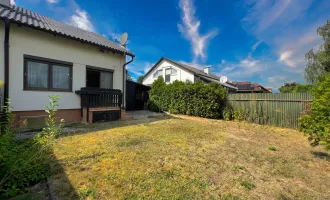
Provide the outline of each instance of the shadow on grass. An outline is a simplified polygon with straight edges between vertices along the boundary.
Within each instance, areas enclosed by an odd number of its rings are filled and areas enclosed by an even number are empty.
[[[312,153],[315,157],[329,161],[330,161],[330,155],[326,152],[312,151],[311,150],[311,155]]]
[[[51,175],[48,179],[49,190],[53,199],[84,199],[90,196],[93,196],[94,190],[90,188],[82,188],[78,189],[74,188],[70,181],[62,164],[64,162],[68,162],[65,160],[58,160],[54,155],[51,164]],[[169,115],[162,116],[155,116],[141,119],[124,121],[118,121],[98,123],[86,125],[77,125],[71,128],[79,130],[76,132],[61,135],[60,137],[64,137],[68,136],[84,134],[91,132],[107,130],[117,128],[142,124],[146,125],[153,122],[166,120],[171,119],[175,119],[177,118]],[[80,164],[72,161],[71,165],[78,165]],[[81,163],[86,159],[82,157]],[[92,155],[92,157],[96,157],[100,155]],[[79,170],[84,170],[83,168]]]
[[[100,131],[123,127],[136,125],[143,124],[148,124],[153,122],[166,120],[173,119],[181,119],[170,115],[165,114],[162,116],[151,116],[147,118],[139,119],[135,119],[123,121],[102,122],[85,125],[81,124],[70,127],[73,130],[63,134],[59,137],[64,137],[69,136],[83,134],[90,132]]]
[[[50,197],[51,195],[51,199],[56,199],[54,200],[63,199],[81,199],[81,194],[78,194],[78,193],[71,183],[66,174],[65,170],[59,160],[57,160],[53,155],[53,159],[50,163],[50,175],[47,179],[47,183],[48,187],[47,187],[49,194]]]
[[[49,171],[50,169],[49,177],[36,185],[27,190],[27,193],[13,198],[14,199],[23,199],[27,200],[38,199],[83,199],[87,197],[92,195],[93,191],[87,188],[85,189],[76,189],[71,183],[69,179],[63,164],[64,160],[60,160],[56,158],[53,152],[49,152]],[[111,129],[137,125],[142,124],[147,126],[153,122],[162,121],[172,119],[180,119],[173,116],[164,114],[163,116],[151,116],[146,118],[133,120],[121,121],[117,121],[98,123],[90,124],[86,125],[82,124],[77,124],[67,127],[68,132],[61,135],[59,137],[63,137],[75,135],[85,134],[91,132],[107,130]],[[79,165],[79,163],[71,163],[74,165]]]

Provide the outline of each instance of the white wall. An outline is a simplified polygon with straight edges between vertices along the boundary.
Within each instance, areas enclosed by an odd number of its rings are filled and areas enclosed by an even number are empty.
[[[143,83],[145,85],[150,85],[158,78],[154,78],[153,75],[156,71],[162,69],[163,71],[163,77],[165,81],[165,69],[170,68],[176,69],[177,71],[177,75],[175,76],[172,75],[171,78],[171,83],[175,81],[176,80],[182,81],[184,82],[188,80],[192,82],[194,82],[194,75],[190,72],[179,67],[165,60],[162,60],[148,75],[148,76],[144,78]]]
[[[86,65],[110,69],[114,69],[114,81],[113,85],[114,89],[118,89],[122,90],[122,67],[125,62],[125,56],[109,52],[101,53],[99,48],[76,41],[29,28],[25,27],[19,27],[13,24],[12,23],[10,33],[10,71],[9,75],[10,79],[9,86],[9,95],[13,109],[13,111],[44,110],[44,107],[49,103],[49,95],[60,95],[60,109],[75,109],[80,108],[80,96],[76,95],[74,91],[86,86]],[[41,91],[23,91],[23,84],[24,54],[29,55],[65,61],[73,63],[73,92],[59,92],[49,91],[45,92]],[[0,59],[3,54],[2,44],[0,47]],[[0,34],[0,42],[4,39]],[[0,66],[4,62],[0,60]]]

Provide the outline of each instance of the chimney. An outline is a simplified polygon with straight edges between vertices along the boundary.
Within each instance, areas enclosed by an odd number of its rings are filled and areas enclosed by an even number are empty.
[[[10,7],[11,3],[10,5],[10,0],[0,0],[0,5],[1,5],[5,6]]]
[[[210,72],[210,67],[205,67],[204,69],[204,73],[209,74]]]

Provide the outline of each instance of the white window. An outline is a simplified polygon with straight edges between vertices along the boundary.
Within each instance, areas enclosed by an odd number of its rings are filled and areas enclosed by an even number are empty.
[[[172,68],[171,69],[171,75],[176,76],[177,74],[177,70],[176,70]]]
[[[153,74],[153,78],[157,79],[159,76],[163,76],[163,70],[161,69],[159,70],[158,70]]]
[[[171,73],[172,73],[170,68],[168,69],[166,69],[165,72],[165,81],[166,83],[170,83],[171,79]]]

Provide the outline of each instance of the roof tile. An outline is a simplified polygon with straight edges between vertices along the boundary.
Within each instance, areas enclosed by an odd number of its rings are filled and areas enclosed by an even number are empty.
[[[49,31],[61,35],[66,36],[72,39],[76,39],[81,40],[94,45],[121,53],[125,53],[129,55],[135,56],[125,48],[116,44],[110,40],[99,34],[81,29],[77,27],[54,20],[45,16],[40,15],[31,11],[25,9],[14,5],[11,6],[11,8],[0,5],[0,19],[8,19],[12,22],[44,30],[45,31]]]

